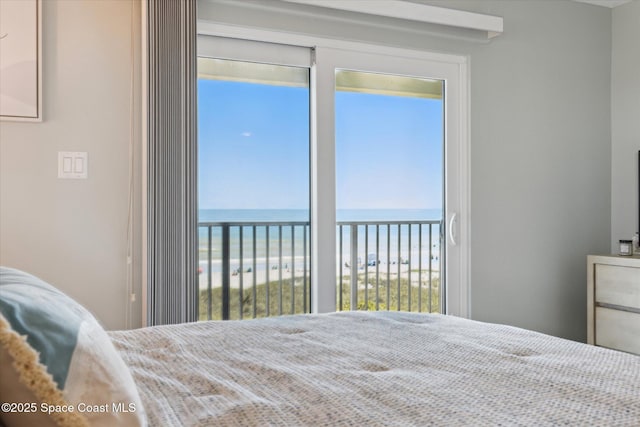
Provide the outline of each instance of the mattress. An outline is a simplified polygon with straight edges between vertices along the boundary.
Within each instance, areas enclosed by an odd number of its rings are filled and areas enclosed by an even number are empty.
[[[110,337],[133,375],[151,426],[333,426],[356,425],[379,426],[548,426],[567,425],[640,426],[640,357],[507,326],[483,323],[444,315],[389,312],[343,312],[327,314],[290,316],[253,320],[195,323],[110,332]]]

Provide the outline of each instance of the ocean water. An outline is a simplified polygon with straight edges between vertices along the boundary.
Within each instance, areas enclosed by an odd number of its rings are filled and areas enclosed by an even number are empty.
[[[199,211],[199,221],[215,223],[223,222],[232,223],[229,233],[231,270],[245,270],[252,265],[255,256],[257,270],[281,268],[304,270],[305,263],[309,269],[310,235],[309,226],[257,226],[254,231],[253,224],[263,222],[309,222],[309,210],[253,210],[249,209],[227,210],[204,209]],[[358,227],[358,265],[370,264],[405,263],[417,264],[420,258],[425,266],[430,256],[433,261],[439,260],[439,224],[416,226],[383,225],[378,226]],[[422,210],[380,209],[376,210],[338,210],[337,221],[430,221],[441,221],[441,210],[436,209]],[[222,225],[203,226],[199,228],[200,265],[205,273],[210,265],[214,273],[220,273],[222,262]],[[337,261],[338,265],[350,264],[351,227],[343,226],[341,235],[340,227],[336,227]],[[339,247],[342,239],[342,253]]]
[[[240,222],[263,221],[309,221],[309,211],[302,209],[201,209],[199,212],[199,222]],[[391,221],[404,220],[408,221],[421,220],[440,220],[442,215],[441,209],[338,209],[336,213],[336,221]]]

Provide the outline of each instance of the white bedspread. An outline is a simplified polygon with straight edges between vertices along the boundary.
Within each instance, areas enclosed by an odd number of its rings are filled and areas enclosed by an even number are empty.
[[[256,320],[198,323],[109,333],[133,374],[152,426],[422,426],[558,426],[640,426],[640,357],[560,339],[516,328],[470,321],[449,316],[383,312],[346,312],[326,315],[294,316]]]

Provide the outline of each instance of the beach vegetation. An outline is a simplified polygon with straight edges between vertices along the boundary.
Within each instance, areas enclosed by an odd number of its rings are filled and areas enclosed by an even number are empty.
[[[309,311],[310,303],[309,281],[306,282],[307,292],[304,292],[304,282],[302,278],[295,278],[292,286],[291,277],[281,280],[273,280],[266,284],[255,285],[255,298],[252,284],[245,285],[241,293],[239,288],[230,288],[229,308],[230,320],[250,319],[254,317],[259,318],[291,314],[301,314]],[[411,287],[407,278],[401,277],[399,287],[397,278],[391,277],[389,281],[381,275],[377,285],[374,277],[365,287],[364,274],[360,274],[358,278],[357,310],[382,311],[414,311],[440,313],[440,287],[439,278],[432,278],[430,287],[428,281],[423,278],[422,287],[418,286],[417,280],[412,280]],[[336,309],[346,311],[350,309],[350,275],[342,276],[342,300],[338,289],[336,293]],[[211,289],[211,320],[222,320],[222,288],[216,287]],[[209,291],[201,288],[199,304],[199,320],[209,320]]]
[[[413,279],[410,287],[408,278],[401,276],[399,287],[397,279],[392,276],[387,280],[382,273],[376,286],[376,279],[370,275],[365,283],[365,274],[358,274],[358,283],[357,304],[358,310],[402,311],[440,312],[440,283],[439,278],[432,278],[430,287],[428,279],[423,278],[421,286],[418,285],[418,281]],[[350,276],[346,275],[342,277],[342,305],[341,310],[350,310]],[[338,290],[338,306],[340,301]]]

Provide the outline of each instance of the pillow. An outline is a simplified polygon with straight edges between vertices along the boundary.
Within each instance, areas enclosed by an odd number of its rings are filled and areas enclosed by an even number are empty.
[[[104,330],[90,313],[75,301],[44,281],[18,270],[0,267],[0,379],[0,402],[2,406],[0,421],[8,427],[57,425],[62,426],[146,426],[144,411],[132,376]]]

